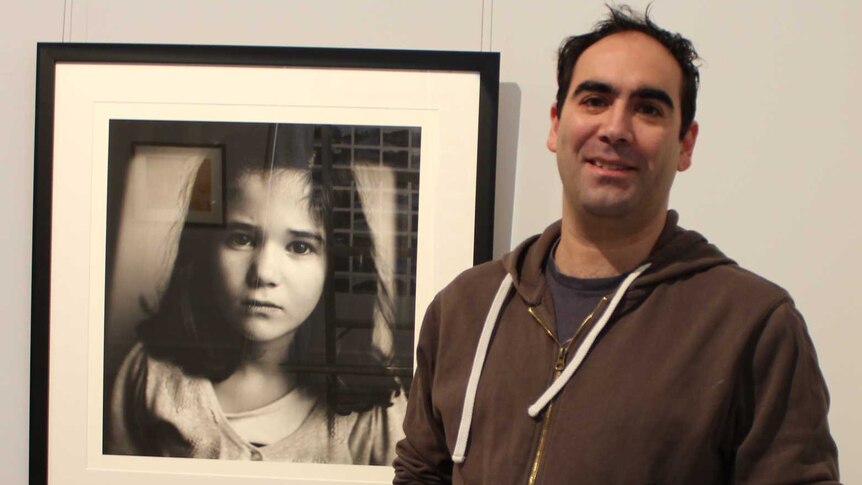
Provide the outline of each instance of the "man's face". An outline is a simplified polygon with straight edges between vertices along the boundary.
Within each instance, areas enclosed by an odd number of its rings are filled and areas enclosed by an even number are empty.
[[[682,71],[673,57],[660,43],[640,32],[623,32],[606,37],[585,50],[576,63],[562,113],[558,113],[555,107],[551,109],[551,128],[546,146],[555,153],[564,191],[564,218],[586,216],[621,219],[637,225],[644,225],[662,216],[667,209],[669,194],[675,173],[689,168],[698,129],[696,122],[680,140]]]

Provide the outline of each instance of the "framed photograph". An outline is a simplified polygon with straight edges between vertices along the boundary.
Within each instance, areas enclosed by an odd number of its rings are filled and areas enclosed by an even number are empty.
[[[412,381],[414,349],[422,317],[434,294],[462,270],[491,258],[499,59],[496,53],[264,47],[77,44],[40,44],[38,50],[32,321],[30,483],[39,485],[288,483],[391,484],[394,451]]]

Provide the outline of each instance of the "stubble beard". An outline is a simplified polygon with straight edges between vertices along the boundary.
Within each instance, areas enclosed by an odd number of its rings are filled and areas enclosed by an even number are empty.
[[[582,187],[580,191],[566,198],[572,215],[588,218],[616,220],[623,219],[635,212],[637,201],[633,194],[629,193],[629,188],[608,186],[586,189]]]

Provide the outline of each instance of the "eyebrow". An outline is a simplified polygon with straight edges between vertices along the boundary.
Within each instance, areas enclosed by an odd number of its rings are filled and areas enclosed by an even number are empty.
[[[258,230],[257,226],[248,223],[237,221],[228,221],[225,226],[230,229],[238,229],[245,230],[250,232],[254,232]]]
[[[655,88],[643,87],[635,90],[632,96],[638,98],[654,100],[665,104],[672,109],[675,107],[671,97],[666,91]]]
[[[667,92],[659,88],[647,87],[642,87],[637,89],[632,93],[632,97],[637,98],[654,100],[662,103],[673,109],[674,105],[672,98]],[[609,84],[604,82],[591,80],[587,80],[580,83],[574,91],[573,96],[585,91],[607,94],[619,95],[620,91],[616,88]]]
[[[287,230],[289,235],[294,238],[307,239],[311,239],[322,244],[323,238],[319,232],[315,232],[294,230]]]
[[[324,239],[320,233],[315,231],[309,231],[288,229],[286,232],[291,238],[310,239],[314,240],[317,242],[322,243]],[[229,229],[238,229],[253,232],[257,232],[261,229],[256,225],[238,221],[230,221],[226,224]]]
[[[573,96],[585,91],[595,92],[607,94],[618,94],[619,90],[606,83],[598,81],[588,80],[580,83],[573,92]]]

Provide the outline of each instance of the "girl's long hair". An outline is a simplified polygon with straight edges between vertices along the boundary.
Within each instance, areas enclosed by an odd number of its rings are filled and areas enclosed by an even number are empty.
[[[212,281],[216,277],[211,259],[213,242],[218,236],[212,229],[184,223],[180,238],[176,260],[167,286],[155,311],[150,310],[151,315],[138,326],[138,336],[150,355],[177,364],[187,375],[204,377],[217,382],[226,378],[234,372],[242,360],[245,346],[245,338],[231,327],[213,302]]]
[[[157,308],[148,310],[149,316],[137,328],[138,336],[150,355],[174,363],[188,375],[203,377],[217,382],[227,378],[238,368],[249,350],[246,338],[234,329],[218,309],[213,296],[213,281],[217,276],[214,269],[214,245],[218,243],[221,229],[183,221],[175,262]],[[272,125],[267,150],[270,155],[264,164],[240,164],[226,167],[226,184],[229,203],[232,185],[244,174],[250,171],[297,170],[304,173],[312,189],[308,202],[313,218],[323,226],[326,234],[330,235],[331,186],[323,181],[319,165],[315,166],[309,158],[312,153],[311,127],[307,125]],[[362,399],[341,399],[349,393],[339,392],[356,386],[352,375],[341,375],[324,379],[324,374],[298,373],[299,385],[326,401],[330,412],[345,413],[387,403],[399,385],[391,378],[383,385],[375,385],[379,392],[365,393]],[[290,359],[285,365],[303,364],[308,349],[315,346],[311,324],[321,323],[324,305],[334,305],[324,293],[308,320],[298,329]],[[378,280],[375,312],[390,329],[392,324],[392,307],[390,291],[381,281],[379,268],[375,265],[374,271]],[[377,351],[369,339],[367,350],[381,366],[386,365],[388,357]],[[327,273],[327,279],[332,278],[331,266]],[[328,280],[325,287],[333,287]]]

